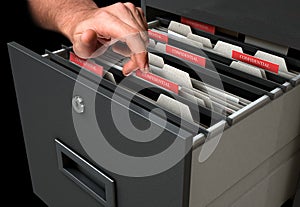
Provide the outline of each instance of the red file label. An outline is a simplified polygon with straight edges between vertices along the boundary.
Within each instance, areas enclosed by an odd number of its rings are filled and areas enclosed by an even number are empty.
[[[153,39],[161,42],[166,43],[168,42],[168,36],[164,34],[159,33],[152,30],[148,30],[148,33],[149,37]]]
[[[136,76],[137,76],[154,84],[166,89],[175,93],[178,94],[179,90],[179,88],[178,84],[175,83],[158,76],[152,73],[148,72],[149,73],[144,73],[139,70],[136,71]]]
[[[188,52],[177,48],[169,45],[167,45],[166,48],[166,52],[173,55],[183,59],[194,63],[203,67],[207,66],[206,65],[206,60],[205,58]]]
[[[102,77],[103,75],[103,67],[88,60],[81,58],[74,54],[75,53],[70,52],[70,61],[90,71],[91,72],[92,72]]]
[[[191,26],[193,28],[197,29],[213,34],[215,34],[215,26],[210,25],[205,23],[200,22],[190,19],[183,17],[181,17],[181,23]]]
[[[272,72],[277,73],[278,73],[279,69],[279,65],[268,61],[262,60],[264,59],[257,58],[253,56],[246,54],[235,51],[232,51],[232,58],[238,60],[255,66]]]

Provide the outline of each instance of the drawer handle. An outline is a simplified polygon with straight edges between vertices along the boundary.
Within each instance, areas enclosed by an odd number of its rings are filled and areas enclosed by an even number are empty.
[[[99,202],[106,207],[116,207],[115,196],[115,190],[114,181],[79,156],[59,141],[55,140],[56,144],[58,163],[59,170],[76,184]]]

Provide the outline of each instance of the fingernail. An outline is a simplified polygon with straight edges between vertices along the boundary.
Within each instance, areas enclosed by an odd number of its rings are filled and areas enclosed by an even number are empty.
[[[128,72],[130,73],[124,74],[125,77],[126,75],[126,77],[131,75],[133,72]]]

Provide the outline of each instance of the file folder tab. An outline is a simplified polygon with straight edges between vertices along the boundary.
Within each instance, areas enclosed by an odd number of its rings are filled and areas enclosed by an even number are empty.
[[[273,64],[274,64],[278,65],[278,69],[277,71],[279,70],[281,72],[288,73],[288,71],[286,63],[284,58],[271,54],[261,51],[258,50],[255,55],[255,57],[268,61],[273,62]]]
[[[186,24],[192,27],[193,28],[197,29],[213,34],[215,34],[215,26],[214,26],[204,23],[190,19],[183,17],[181,17],[181,23]]]
[[[190,32],[187,36],[188,39],[193,40],[200,43],[204,46],[208,48],[211,48],[212,50],[213,47],[211,42],[210,39],[197,35],[191,33]]]
[[[179,23],[175,21],[171,21],[168,28],[168,33],[173,32],[174,32],[185,37],[189,34],[192,33],[191,27],[187,25]]]
[[[178,84],[175,83],[167,80],[158,76],[154,74],[149,72],[150,73],[144,73],[139,70],[136,71],[136,76],[148,81],[154,84],[166,89],[175,93],[178,94],[179,90],[179,88]]]
[[[263,74],[262,76],[262,71],[258,68],[252,65],[244,63],[245,62],[241,62],[233,61],[230,65],[230,67],[235,69],[238,70],[242,71],[255,76],[260,78],[264,78]]]
[[[163,68],[165,64],[164,65],[164,61],[163,58],[157,55],[151,54],[153,53],[148,53],[148,57],[150,65],[151,65],[155,66],[159,68]]]
[[[221,41],[218,41],[213,49],[214,49],[214,51],[219,53],[228,58],[231,58],[232,56],[232,51],[237,51],[243,53],[243,49],[239,46],[238,46]]]
[[[166,48],[166,52],[170,54],[178,57],[191,62],[201,66],[204,67],[206,66],[206,60],[205,58],[188,52],[177,48],[169,45],[167,45]]]
[[[183,119],[191,123],[194,123],[194,121],[189,107],[186,105],[178,101],[163,94],[161,94],[158,99],[157,102],[158,105],[165,108]]]
[[[153,39],[164,43],[168,43],[168,36],[164,34],[154,31],[149,29],[148,32],[149,37]]]
[[[189,73],[186,72],[178,69],[169,65],[165,65],[163,68],[163,77],[176,83],[183,87],[189,88],[190,89],[192,88],[192,84]]]
[[[102,77],[103,77],[103,67],[90,61],[91,60],[86,60],[77,56],[77,55],[71,52],[70,53],[70,58],[69,56],[70,61],[92,72]]]
[[[114,77],[113,73],[106,71],[103,77],[111,82],[116,85],[117,83]]]
[[[267,61],[264,60],[247,54],[236,51],[232,51],[232,58],[249,64],[253,65],[266,70],[273,72],[277,74],[279,70],[279,65],[271,62]]]

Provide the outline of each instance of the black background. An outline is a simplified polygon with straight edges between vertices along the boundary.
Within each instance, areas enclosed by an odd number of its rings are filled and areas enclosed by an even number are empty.
[[[36,206],[41,207],[46,206],[38,197],[33,194],[32,189],[30,176],[23,137],[20,119],[18,110],[16,97],[7,48],[7,43],[13,41],[33,50],[39,54],[43,54],[45,49],[54,50],[60,49],[61,44],[70,45],[70,41],[60,34],[52,31],[45,30],[35,25],[31,18],[26,0],[12,0],[2,5],[1,20],[1,89],[2,105],[1,116],[2,120],[1,129],[1,169],[2,189],[5,193],[1,195],[0,205],[11,206],[18,205],[35,207]],[[117,1],[101,0],[97,2],[100,6],[112,4]],[[131,1],[139,6],[139,0]]]

